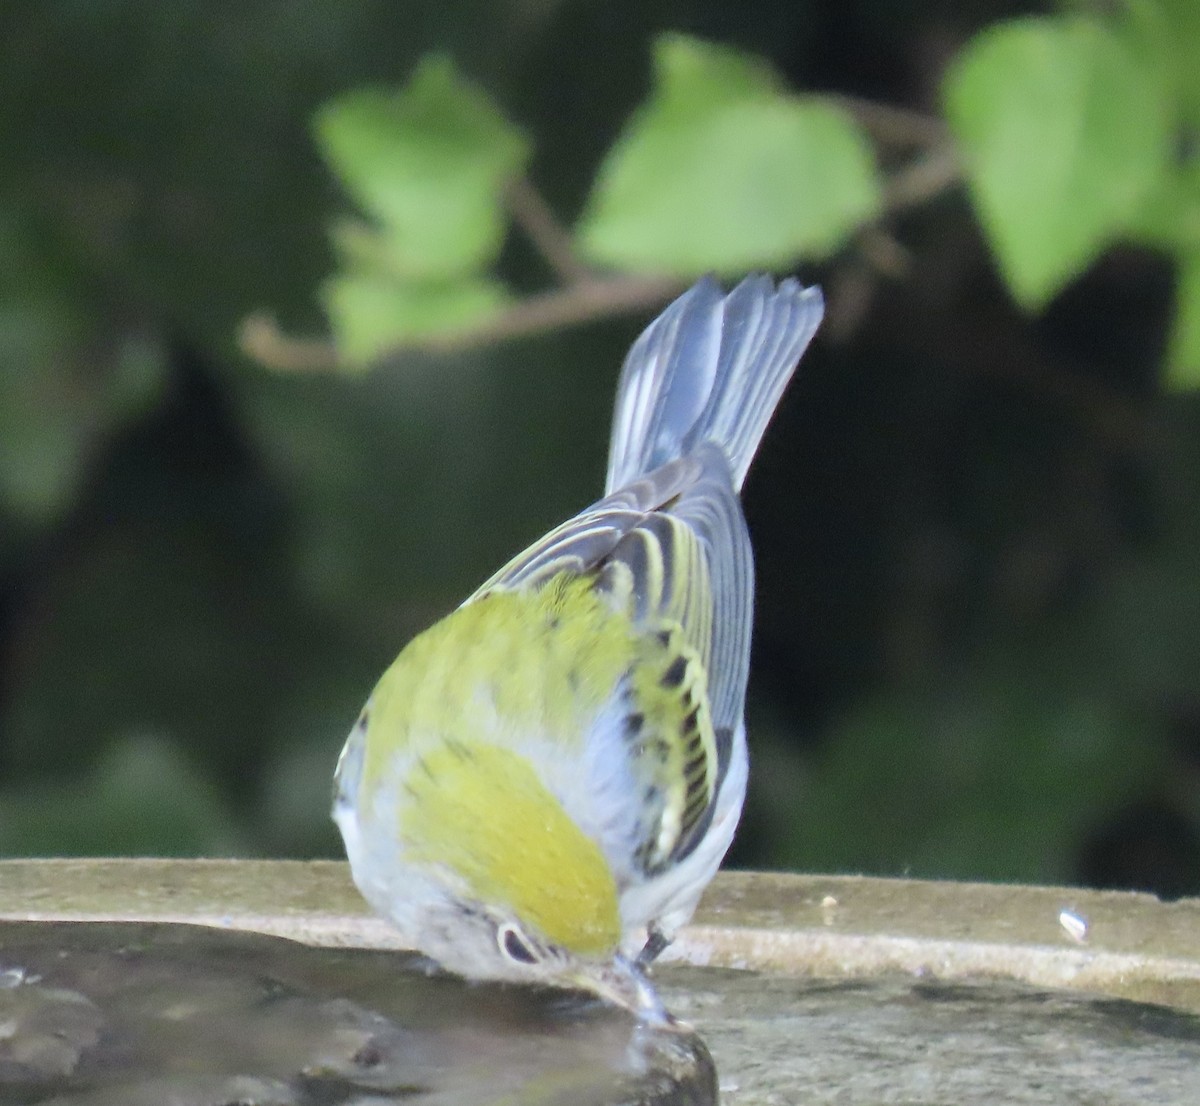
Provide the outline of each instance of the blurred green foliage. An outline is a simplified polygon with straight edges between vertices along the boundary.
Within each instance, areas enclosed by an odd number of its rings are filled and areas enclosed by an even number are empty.
[[[524,544],[595,496],[601,484],[612,388],[624,349],[670,288],[706,269],[795,268],[826,286],[830,318],[769,435],[746,494],[761,569],[751,710],[752,793],[735,858],[745,864],[1035,880],[1071,878],[1199,892],[1200,412],[1186,389],[1200,371],[1200,77],[1185,48],[1199,33],[1191,0],[1045,6],[984,0],[947,9],[931,0],[574,2],[570,0],[210,5],[196,0],[23,0],[0,14],[0,715],[0,853],[337,854],[327,810],[333,761],[360,703],[396,650]],[[637,318],[568,329],[527,314],[529,304],[637,275]],[[239,325],[264,308],[304,340],[269,334],[286,372],[271,372],[237,350]],[[559,215],[548,231],[509,191],[523,175]],[[1169,814],[1170,838],[1135,818],[1140,809]]]
[[[1194,383],[1200,367],[1192,273],[1200,227],[1200,163],[1190,136],[1200,124],[1195,105],[1200,68],[1184,64],[1178,41],[1195,30],[1195,18],[1172,0],[1140,0],[1116,15],[1093,12],[1008,20],[986,27],[964,47],[943,78],[947,122],[972,196],[1000,269],[1017,302],[1038,310],[1117,241],[1144,241],[1174,255],[1183,272],[1170,360],[1176,384]],[[844,106],[829,97],[791,95],[764,59],[673,32],[656,39],[652,91],[604,158],[575,233],[581,258],[600,266],[692,278],[707,272],[731,274],[827,257],[880,218],[885,195],[867,133]],[[325,106],[317,132],[329,164],[378,229],[342,224],[335,235],[345,269],[327,287],[327,303],[342,365],[361,365],[415,340],[486,324],[506,299],[491,272],[501,244],[505,191],[529,156],[528,144],[495,106],[442,58],[424,62],[403,91],[389,95],[360,91]]]
[[[1176,134],[1154,58],[1139,59],[1100,19],[1078,17],[1063,20],[1033,19],[996,26],[981,34],[955,65],[947,84],[947,109],[953,125],[967,152],[977,202],[1011,288],[1021,303],[1040,308],[1130,225],[1169,169]]]
[[[807,100],[788,95],[764,61],[676,35],[660,38],[655,49],[655,88],[601,166],[578,232],[582,251],[590,260],[613,267],[696,275],[709,271],[735,274],[750,268],[794,264],[798,258],[828,255],[843,244],[851,231],[877,213],[880,191],[869,145],[848,115],[810,96]]]

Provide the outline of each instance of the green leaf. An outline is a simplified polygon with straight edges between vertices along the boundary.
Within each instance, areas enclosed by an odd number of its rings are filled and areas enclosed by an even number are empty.
[[[977,36],[949,72],[944,89],[947,117],[964,150],[972,195],[1004,276],[1017,300],[1028,309],[1040,308],[1126,230],[1168,166],[1171,150],[1170,112],[1162,98],[1162,83],[1146,70],[1116,35],[1092,19],[1025,19],[995,26]]]
[[[785,94],[771,70],[759,59],[679,35],[660,37],[655,48],[656,86],[650,100],[636,115],[605,160],[577,232],[582,252],[592,261],[617,267],[692,275],[710,270],[731,273],[754,267],[784,266],[801,257],[821,257],[839,248],[852,231],[879,211],[880,191],[870,147],[849,116],[826,104]]]
[[[1176,312],[1168,359],[1167,386],[1177,390],[1200,388],[1200,245],[1180,256],[1176,288]]]
[[[1117,27],[1123,39],[1142,64],[1146,71],[1160,81],[1165,93],[1177,108],[1181,121],[1194,127],[1200,124],[1200,5],[1194,0],[1124,0]]]
[[[1181,249],[1200,249],[1200,158],[1168,169],[1143,205],[1131,230],[1136,239],[1169,252],[1175,252]]]
[[[322,292],[339,353],[347,368],[365,368],[400,345],[441,333],[469,328],[485,321],[508,301],[507,293],[501,284],[481,277],[441,282],[404,282],[382,275],[364,272],[335,276],[323,284]]]
[[[521,171],[529,153],[525,139],[483,92],[461,78],[447,58],[433,57],[421,63],[408,86],[399,92],[371,89],[348,92],[320,108],[314,129],[323,154],[359,207],[377,220],[395,270],[415,277],[440,278],[472,272],[494,260],[504,234],[503,190],[508,180]]]

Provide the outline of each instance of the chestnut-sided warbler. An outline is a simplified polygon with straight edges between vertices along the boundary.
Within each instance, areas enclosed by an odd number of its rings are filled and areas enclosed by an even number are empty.
[[[342,833],[354,879],[365,898],[421,952],[467,978],[538,982],[585,989],[647,1015],[663,1013],[641,970],[690,916],[730,845],[744,799],[748,767],[743,715],[752,619],[753,559],[738,494],[767,422],[824,312],[819,290],[756,275],[727,295],[705,278],[671,304],[641,335],[626,359],[617,392],[604,498],[553,530],[511,561],[452,613],[411,641],[382,676],[351,732],[337,766],[333,815]]]

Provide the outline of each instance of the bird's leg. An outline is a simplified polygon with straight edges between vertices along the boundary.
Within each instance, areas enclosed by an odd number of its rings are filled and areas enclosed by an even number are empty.
[[[671,942],[671,938],[669,937],[653,923],[648,926],[646,943],[636,958],[636,964],[641,968],[645,969],[662,953]]]

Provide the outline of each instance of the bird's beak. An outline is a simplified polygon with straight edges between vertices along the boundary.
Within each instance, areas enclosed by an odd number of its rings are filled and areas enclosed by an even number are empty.
[[[578,972],[572,979],[572,983],[608,1002],[628,1010],[642,1023],[657,1027],[675,1027],[678,1023],[666,1009],[650,981],[638,965],[618,954],[610,961],[598,966],[590,966]]]

